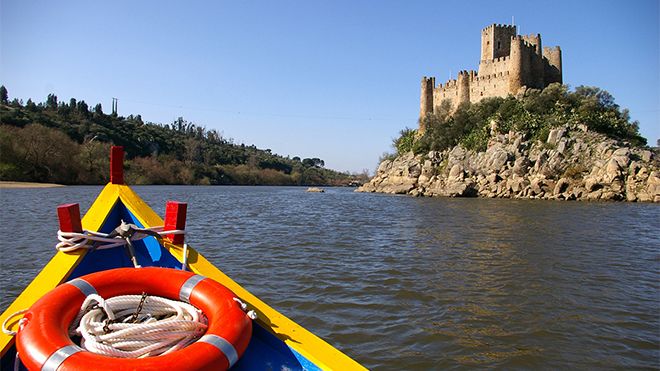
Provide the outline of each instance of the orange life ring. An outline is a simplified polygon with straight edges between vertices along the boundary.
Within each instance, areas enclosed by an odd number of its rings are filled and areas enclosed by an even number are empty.
[[[17,348],[21,360],[31,370],[77,370],[81,369],[156,370],[226,369],[232,366],[244,352],[251,338],[252,322],[239,306],[230,290],[215,281],[190,272],[164,268],[120,268],[89,274],[60,285],[37,301],[24,316],[25,320],[17,335]],[[143,293],[185,301],[202,310],[208,320],[208,330],[198,341],[184,348],[165,355],[135,359],[115,358],[88,352],[73,343],[68,335],[68,328],[77,315],[86,296],[95,292],[104,298]]]

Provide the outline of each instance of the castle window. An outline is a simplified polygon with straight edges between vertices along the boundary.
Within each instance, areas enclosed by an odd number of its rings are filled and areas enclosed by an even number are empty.
[[[497,46],[498,51],[501,47],[501,43],[498,39]]]

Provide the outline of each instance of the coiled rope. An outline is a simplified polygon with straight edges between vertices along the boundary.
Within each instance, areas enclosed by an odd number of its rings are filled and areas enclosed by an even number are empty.
[[[120,225],[108,234],[104,233],[85,230],[81,233],[75,232],[65,232],[58,230],[58,239],[60,242],[55,246],[57,250],[64,252],[69,252],[81,249],[107,249],[116,247],[125,246],[135,268],[139,268],[132,241],[140,240],[150,236],[154,237],[161,242],[164,235],[181,234],[185,234],[185,230],[170,230],[164,231],[162,227],[141,228],[133,224],[126,223],[122,220]]]
[[[121,225],[110,233],[104,233],[86,230],[81,233],[75,232],[64,232],[60,230],[57,232],[59,243],[55,246],[57,250],[64,252],[70,252],[81,248],[90,249],[105,249],[123,246],[127,244],[126,237],[132,241],[136,241],[151,236],[161,239],[164,235],[177,234],[185,234],[185,230],[169,230],[165,231],[162,226],[147,228],[140,228],[133,224],[126,223],[122,220]]]
[[[81,310],[69,329],[69,336],[82,336],[81,347],[93,353],[122,358],[139,358],[169,353],[185,347],[200,338],[207,329],[207,319],[201,311],[189,304],[156,296],[138,295],[124,295],[105,299],[98,295],[94,294],[88,296],[81,306]]]

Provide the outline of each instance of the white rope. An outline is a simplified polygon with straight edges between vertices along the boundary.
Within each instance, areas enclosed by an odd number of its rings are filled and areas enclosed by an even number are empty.
[[[139,358],[169,353],[182,348],[194,342],[203,335],[207,328],[207,320],[201,311],[189,304],[156,296],[136,295],[126,295],[104,299],[98,295],[94,294],[88,296],[82,305],[81,310],[69,331],[71,336],[82,335],[81,346],[91,352],[113,357],[128,358]]]
[[[109,237],[109,234],[85,230],[81,233],[75,232],[64,232],[58,230],[57,235],[60,242],[55,246],[57,250],[64,252],[70,252],[79,249],[106,249],[123,246],[127,243],[124,237],[119,236]],[[130,237],[132,241],[141,240],[151,235],[146,233],[141,233],[141,230],[154,232],[161,236],[170,235],[185,234],[185,230],[170,230],[164,231],[162,226],[149,228],[139,229]],[[90,242],[97,242],[97,244],[90,244]]]
[[[7,323],[10,319],[27,312],[27,309],[23,309],[15,312],[5,319],[2,324],[2,331],[3,333],[11,336],[15,336],[18,331],[11,330],[7,327]],[[18,371],[21,364],[18,351],[16,351],[13,370]],[[18,330],[20,330],[25,322],[26,322],[26,318],[21,318],[18,322]]]
[[[26,312],[27,312],[27,309],[23,309],[15,312],[5,319],[2,324],[2,332],[5,334],[13,336],[17,334],[17,331],[10,330],[7,326],[8,321],[13,318]],[[25,318],[21,318],[18,323],[18,324],[19,329],[24,322],[25,322]]]

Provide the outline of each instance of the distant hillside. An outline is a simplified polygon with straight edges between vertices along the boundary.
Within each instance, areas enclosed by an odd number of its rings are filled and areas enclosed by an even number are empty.
[[[261,150],[252,145],[236,144],[230,139],[224,138],[215,130],[209,130],[180,118],[170,124],[145,123],[139,115],[120,116],[104,113],[100,104],[90,108],[86,102],[72,98],[67,102],[61,102],[51,93],[45,103],[34,103],[31,99],[25,102],[9,99],[7,90],[3,85],[0,89],[0,180],[7,180],[72,184],[102,184],[108,181],[108,148],[112,145],[123,145],[127,154],[126,179],[129,184],[222,184],[245,185],[345,185],[364,177],[325,169],[323,160],[316,158],[283,157],[272,153],[269,149]]]

